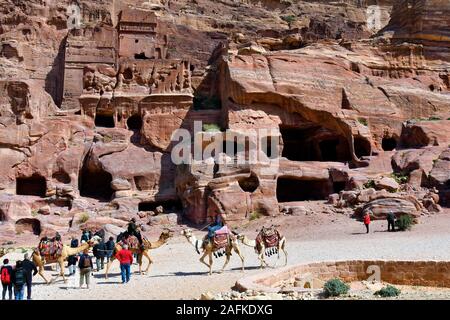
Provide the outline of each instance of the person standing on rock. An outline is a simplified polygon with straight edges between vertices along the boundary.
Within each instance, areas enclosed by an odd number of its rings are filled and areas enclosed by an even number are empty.
[[[75,274],[76,270],[76,264],[78,260],[77,256],[76,255],[72,255],[68,257],[68,262],[69,276],[71,276]],[[71,248],[77,248],[79,245],[78,239],[77,239],[74,237],[71,238],[71,242],[70,244]]]
[[[90,277],[93,267],[92,259],[89,255],[89,250],[85,249],[80,257],[79,263],[80,273],[80,290],[84,284],[84,280],[86,282],[87,288],[88,289],[89,289],[90,281]]]
[[[20,260],[16,262],[15,270],[14,268],[12,281],[14,288],[15,301],[16,300],[23,300],[24,292],[24,288],[26,281],[26,276],[25,271],[23,268],[22,260],[21,262]]]
[[[368,233],[369,233],[369,226],[371,222],[370,215],[368,212],[364,215],[363,221],[367,231],[365,232]]]
[[[106,248],[106,252],[107,262],[108,264],[114,252],[115,245],[114,238],[112,237],[110,237],[108,241],[107,241],[105,245]]]
[[[133,261],[133,256],[132,252],[128,249],[128,245],[124,245],[122,249],[118,252],[117,253],[115,257],[120,262],[120,266],[122,281],[123,284],[129,282],[130,278],[130,266],[132,265]]]
[[[391,210],[387,215],[388,228],[388,232],[391,231],[391,227],[392,227],[392,231],[395,231],[395,223],[396,217],[395,215]]]
[[[13,270],[12,266],[9,265],[9,259],[4,259],[3,261],[3,265],[0,270],[2,286],[3,286],[2,296],[2,300],[5,300],[6,294],[7,290],[9,295],[9,300],[12,300],[12,285],[13,287],[12,280]]]
[[[37,268],[34,262],[30,261],[28,253],[24,254],[24,259],[22,263],[23,268],[25,272],[26,279],[27,293],[27,300],[31,300],[32,286],[32,279],[38,272]]]

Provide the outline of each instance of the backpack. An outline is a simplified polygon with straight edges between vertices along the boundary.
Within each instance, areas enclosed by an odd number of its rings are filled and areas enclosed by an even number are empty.
[[[9,271],[8,268],[4,267],[2,267],[1,274],[1,280],[2,284],[7,285],[11,283],[11,276]]]
[[[89,256],[86,256],[84,259],[83,263],[83,267],[86,268],[90,268],[91,266],[91,261]]]
[[[14,283],[16,286],[20,286],[24,285],[25,281],[25,273],[23,269],[24,268],[20,268],[16,270],[15,275],[15,279]]]

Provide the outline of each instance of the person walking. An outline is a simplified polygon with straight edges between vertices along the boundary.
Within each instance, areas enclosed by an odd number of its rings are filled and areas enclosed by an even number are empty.
[[[22,261],[18,260],[16,264],[15,268],[13,272],[13,277],[12,281],[14,288],[14,292],[15,300],[23,300],[24,292],[24,287],[26,283],[26,276]]]
[[[395,231],[395,223],[396,217],[395,215],[391,210],[387,215],[388,228],[388,232],[390,232],[392,227],[392,231]]]
[[[110,237],[108,241],[107,241],[105,245],[107,252],[106,250],[107,263],[109,263],[112,256],[114,252],[115,246],[114,238],[112,237]]]
[[[97,272],[101,270],[99,269],[104,269],[104,261],[106,254],[106,246],[102,238],[93,248],[93,253],[96,259],[96,270]]]
[[[3,287],[2,296],[2,300],[5,300],[6,294],[7,291],[10,299],[8,300],[12,300],[12,280],[13,270],[12,266],[9,265],[9,259],[3,259],[3,264],[0,270],[2,286]]]
[[[78,260],[77,256],[75,255],[70,255],[72,256],[68,256],[68,262],[69,276],[75,275],[76,271],[76,264]],[[74,236],[73,238],[72,236],[70,246],[72,248],[77,248],[79,245],[78,238],[77,240]]]
[[[123,247],[116,255],[117,260],[120,262],[120,266],[122,281],[123,284],[129,282],[130,278],[130,267],[133,262],[133,256],[132,252],[128,249],[128,245],[124,245]]]
[[[38,272],[38,270],[34,262],[32,262],[29,258],[28,252],[24,255],[24,259],[22,263],[23,268],[25,272],[25,277],[27,289],[27,300],[31,300],[32,288],[32,279]]]
[[[371,222],[369,213],[366,213],[364,216],[363,221],[367,231],[366,233],[369,233],[369,226]]]
[[[80,273],[80,290],[83,286],[85,281],[86,283],[87,289],[89,289],[90,281],[90,277],[93,267],[92,259],[89,255],[89,250],[85,249],[80,257],[79,263]]]

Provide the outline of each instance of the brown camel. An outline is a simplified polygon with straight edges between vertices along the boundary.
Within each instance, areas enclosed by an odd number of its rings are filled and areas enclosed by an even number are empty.
[[[264,241],[260,241],[252,240],[248,239],[245,235],[241,234],[237,234],[237,238],[245,245],[254,248],[256,253],[258,254],[258,257],[261,263],[261,269],[265,267],[263,266],[268,266],[267,262],[264,260],[264,256],[266,249],[271,249],[265,247]],[[286,239],[284,236],[280,236],[277,247],[275,247],[278,255],[278,260],[280,257],[280,251],[281,249],[284,253],[285,257],[285,265],[287,265],[287,252],[285,248],[286,243]]]
[[[156,242],[151,242],[146,239],[143,240],[144,249],[138,248],[128,248],[133,254],[137,254],[138,258],[139,272],[141,275],[148,272],[150,266],[153,262],[148,252],[148,250],[156,249],[166,243],[172,235],[170,230],[164,230],[161,234],[159,238]],[[116,259],[114,255],[112,255],[110,260],[107,264],[105,273],[105,277],[107,280],[109,270],[112,263]],[[147,258],[149,263],[148,263],[147,267],[143,273],[142,270],[142,257],[144,256]],[[118,242],[115,245],[114,253],[116,253],[122,249],[122,247]]]
[[[185,229],[181,232],[192,245],[193,245],[197,252],[199,252],[199,248],[203,249],[203,254],[199,260],[209,268],[209,275],[212,275],[213,253],[222,249],[215,246],[214,241],[210,241],[205,244],[202,240],[198,240],[193,234],[191,229]],[[225,248],[226,259],[224,264],[222,268],[218,273],[222,273],[229,262],[232,251],[234,250],[240,258],[242,262],[242,271],[244,271],[244,258],[239,248],[237,240],[233,235],[229,235],[227,245]],[[204,260],[207,255],[209,258],[209,265]]]
[[[56,280],[61,275],[65,283],[67,281],[64,274],[64,263],[69,256],[77,255],[78,253],[82,252],[86,249],[88,249],[96,244],[101,240],[99,236],[95,236],[87,242],[85,242],[78,247],[73,248],[67,245],[63,245],[62,251],[60,255],[55,257],[41,257],[38,247],[33,251],[32,258],[33,261],[38,268],[38,273],[46,282],[48,284]],[[44,275],[44,266],[53,263],[58,263],[60,267],[60,274],[54,279],[49,281]]]

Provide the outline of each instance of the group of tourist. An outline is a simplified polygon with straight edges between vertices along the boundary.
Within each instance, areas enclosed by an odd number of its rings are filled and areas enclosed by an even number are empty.
[[[388,228],[387,232],[395,231],[395,225],[396,217],[395,215],[391,210],[387,215]],[[369,233],[369,226],[371,222],[370,215],[369,211],[368,213],[367,211],[366,213],[363,217],[363,222],[366,228],[366,233]]]
[[[29,259],[29,254],[24,254],[24,260],[20,260],[16,261],[15,267],[9,266],[9,259],[4,259],[3,264],[0,270],[2,286],[3,287],[2,294],[2,300],[6,299],[7,292],[9,300],[12,300],[13,292],[14,288],[14,296],[15,300],[24,300],[24,293],[25,285],[27,288],[27,299],[31,301],[32,287],[32,277],[38,273],[38,271],[35,264]]]

